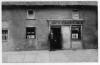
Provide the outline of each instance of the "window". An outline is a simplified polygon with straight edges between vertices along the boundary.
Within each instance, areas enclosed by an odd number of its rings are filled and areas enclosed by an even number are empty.
[[[26,30],[26,39],[35,39],[36,37],[35,27],[27,27]]]
[[[2,30],[2,39],[3,41],[7,41],[8,39],[8,30]]]
[[[78,9],[74,9],[72,13],[72,18],[75,19],[79,19],[79,10]]]
[[[28,11],[27,9],[27,19],[35,19],[35,14],[33,9],[29,9]]]
[[[81,40],[81,25],[73,25],[71,29],[72,35],[72,39],[75,40]]]

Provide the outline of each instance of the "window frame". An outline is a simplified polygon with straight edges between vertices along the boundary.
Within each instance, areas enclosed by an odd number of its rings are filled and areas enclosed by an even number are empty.
[[[82,25],[72,25],[71,28],[71,40],[82,40]],[[77,33],[78,35],[78,39],[72,38],[72,27],[75,26],[77,27],[75,28],[80,28],[79,33]],[[75,33],[74,32],[74,34],[75,34]],[[79,37],[79,35],[80,35],[80,36]]]
[[[35,13],[34,9],[28,9],[27,12],[27,19],[32,20],[36,19],[35,18]],[[30,10],[34,12],[33,13],[32,15],[29,15],[29,12]]]
[[[26,26],[26,39],[36,39],[36,27],[27,27]],[[34,32],[33,34],[33,30],[32,32],[30,31],[31,29],[34,28]],[[29,37],[33,36],[34,35],[34,38],[28,38],[29,35]],[[29,28],[30,28],[30,30],[28,29]],[[29,30],[28,32],[27,30]]]
[[[72,18],[75,19],[79,19],[80,15],[79,14],[79,10],[77,9],[73,9],[72,12]]]
[[[2,28],[2,40],[3,42],[7,42],[9,37],[8,36],[9,31],[8,30],[7,28]],[[3,30],[7,30],[7,32],[5,33],[3,33]],[[4,40],[4,38],[5,38],[5,39]]]

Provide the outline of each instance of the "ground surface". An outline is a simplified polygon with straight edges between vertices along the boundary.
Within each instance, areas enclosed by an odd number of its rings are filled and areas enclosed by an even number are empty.
[[[16,63],[14,62],[19,63],[39,63],[37,62],[42,63],[40,62],[45,63],[43,62],[49,63],[47,62],[52,63],[50,62],[54,63],[52,62],[58,62],[56,63],[61,62],[65,62],[63,63],[68,62],[97,62],[98,60],[98,51],[95,49],[90,49],[88,50],[66,50],[52,51],[45,50],[35,51],[24,51],[10,52],[3,52],[2,55],[2,62],[5,63],[10,63],[8,62],[12,63]]]

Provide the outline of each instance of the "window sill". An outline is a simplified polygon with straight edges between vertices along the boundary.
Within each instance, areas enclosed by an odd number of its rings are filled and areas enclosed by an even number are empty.
[[[70,39],[73,41],[81,41],[81,39]]]
[[[25,39],[28,40],[35,40],[37,38],[27,38],[29,39]]]
[[[28,20],[37,20],[35,19],[25,19]]]

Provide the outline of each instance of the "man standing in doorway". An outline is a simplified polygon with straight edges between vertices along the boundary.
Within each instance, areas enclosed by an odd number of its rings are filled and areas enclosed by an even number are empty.
[[[51,31],[49,35],[50,47],[50,51],[54,51],[54,35],[52,31]]]

